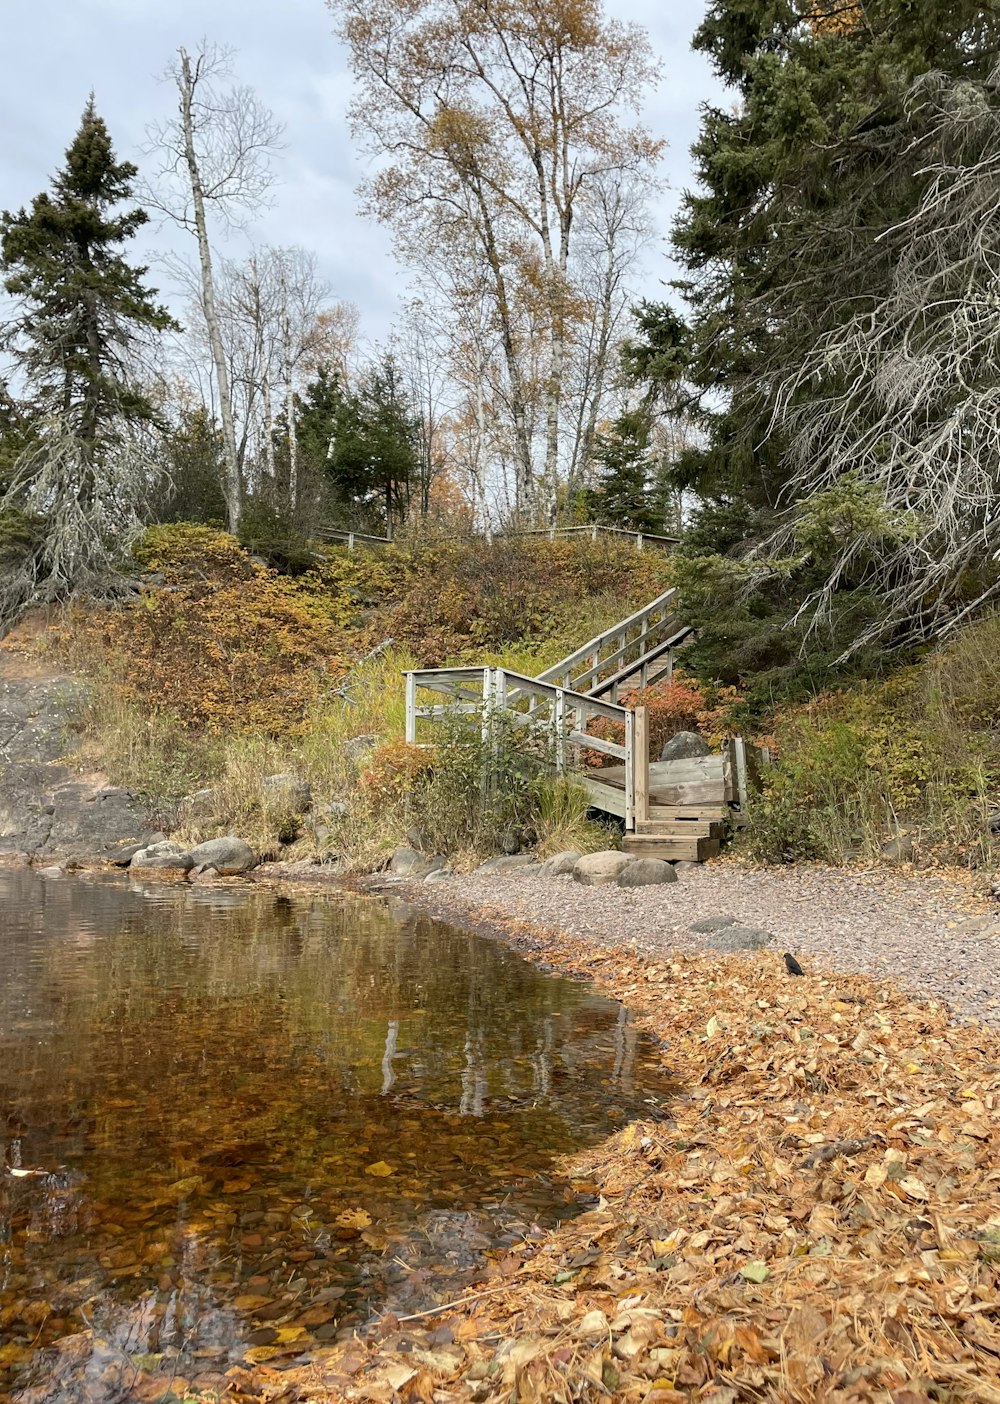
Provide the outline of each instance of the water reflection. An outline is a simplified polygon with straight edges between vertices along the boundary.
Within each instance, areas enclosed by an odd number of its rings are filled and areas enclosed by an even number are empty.
[[[170,1377],[210,1388],[237,1359],[313,1357],[376,1310],[415,1311],[455,1293],[475,1275],[484,1249],[513,1243],[578,1206],[572,1192],[549,1174],[553,1156],[602,1137],[646,1100],[670,1092],[657,1054],[630,1024],[626,1011],[576,982],[541,973],[494,943],[369,899],[343,895],[289,899],[272,892],[89,880],[48,883],[25,871],[0,871],[0,1319],[0,1399],[37,1400],[161,1396]]]

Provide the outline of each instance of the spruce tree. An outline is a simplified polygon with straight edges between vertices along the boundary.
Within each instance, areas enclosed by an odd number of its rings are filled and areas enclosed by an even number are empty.
[[[28,209],[0,214],[0,265],[6,290],[16,301],[16,313],[6,328],[5,341],[33,428],[33,441],[17,461],[4,506],[43,513],[48,524],[42,549],[25,567],[6,602],[9,611],[35,598],[51,599],[107,584],[139,521],[141,505],[149,485],[149,431],[157,416],[141,382],[143,356],[153,337],[174,324],[145,282],[146,268],[129,265],[121,250],[148,219],[143,209],[126,207],[133,197],[136,166],[116,159],[108,130],[90,98],[62,169]]]

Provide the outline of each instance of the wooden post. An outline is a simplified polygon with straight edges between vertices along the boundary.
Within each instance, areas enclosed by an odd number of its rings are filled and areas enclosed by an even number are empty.
[[[637,706],[634,712],[634,740],[635,754],[634,771],[635,777],[634,786],[635,794],[634,805],[636,826],[647,821],[649,816],[649,725],[648,710],[646,706]]]
[[[347,546],[348,552],[352,552],[354,549],[355,540],[353,532],[348,532]]]
[[[557,773],[561,775],[565,772],[566,764],[565,692],[561,688],[556,691],[554,706],[555,743],[555,756]]]
[[[643,550],[643,536],[642,532],[637,534],[636,542],[637,548],[639,551]]]
[[[414,672],[408,670],[405,674],[406,686],[405,735],[408,744],[416,744],[416,676]]]
[[[625,830],[629,832],[635,832],[635,782],[636,774],[635,761],[634,712],[628,711],[625,718]]]
[[[492,730],[492,714],[494,698],[494,670],[487,666],[483,671],[483,702],[482,737],[484,744],[489,742]]]
[[[550,541],[555,541],[556,537],[556,529],[554,526],[550,526],[548,534]]]
[[[731,741],[731,756],[735,773],[736,785],[739,807],[742,813],[746,813],[748,802],[748,788],[746,746],[743,737],[734,737]]]
[[[596,542],[598,538],[598,526],[595,522],[592,527],[591,532],[591,537],[592,541]]]

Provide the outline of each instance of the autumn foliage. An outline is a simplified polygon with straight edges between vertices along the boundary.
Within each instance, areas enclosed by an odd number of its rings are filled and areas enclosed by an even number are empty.
[[[252,731],[285,736],[298,731],[318,692],[344,672],[340,638],[331,624],[309,606],[293,583],[252,561],[233,538],[204,526],[174,526],[150,530],[141,549],[140,566],[163,577],[163,585],[143,592],[132,606],[93,617],[88,628],[104,650],[127,696],[152,712],[171,711],[192,729]]]
[[[433,754],[431,749],[396,740],[384,743],[373,750],[359,779],[359,788],[368,801],[374,803],[395,803],[409,795],[417,781],[429,772]]]

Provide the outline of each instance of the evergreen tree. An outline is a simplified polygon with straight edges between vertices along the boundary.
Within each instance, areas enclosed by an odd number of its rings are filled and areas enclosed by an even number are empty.
[[[154,504],[152,514],[158,522],[184,521],[205,523],[221,527],[227,523],[227,508],[223,487],[225,463],[221,432],[204,406],[182,412],[179,424],[165,437],[164,448],[167,481]]]
[[[412,484],[420,480],[420,424],[400,380],[398,368],[390,355],[368,370],[355,390],[344,386],[336,371],[322,369],[297,400],[297,435],[301,468],[306,475],[324,473],[332,494],[331,512],[338,526],[382,532],[390,531],[406,517]]]
[[[149,486],[149,430],[157,416],[141,385],[141,356],[151,337],[174,324],[143,282],[147,269],[129,265],[120,249],[148,219],[143,210],[120,208],[132,198],[136,167],[116,159],[110,136],[91,99],[51,190],[36,196],[29,209],[0,215],[0,264],[6,289],[18,302],[5,338],[33,425],[34,441],[19,458],[5,504],[44,513],[49,526],[40,556],[25,565],[12,596],[17,607],[33,597],[52,598],[105,584],[139,522],[139,511]]]
[[[629,362],[648,381],[650,402],[697,405],[705,432],[705,447],[683,456],[672,473],[676,486],[693,489],[702,503],[680,559],[703,668],[725,678],[770,670],[767,686],[797,673],[802,631],[787,624],[830,567],[815,521],[836,519],[834,534],[857,515],[858,502],[794,504],[785,493],[791,474],[785,426],[797,406],[777,398],[822,336],[884,305],[895,276],[899,250],[883,236],[918,207],[933,134],[927,107],[919,101],[918,80],[932,72],[985,81],[1000,44],[1000,14],[965,0],[809,0],[713,0],[694,40],[738,101],[707,109],[694,151],[699,187],[686,196],[674,233],[675,255],[686,273],[678,288],[687,303],[686,324],[669,307],[644,307]],[[872,586],[871,554],[860,549],[838,580],[838,595],[823,638],[809,645],[816,680],[881,607]],[[831,368],[797,387],[798,400],[837,396],[837,372]],[[783,523],[791,524],[782,559],[762,563],[758,553]]]
[[[592,517],[599,522],[641,532],[657,533],[663,530],[663,501],[655,481],[657,464],[650,448],[651,429],[649,413],[643,408],[623,413],[608,430],[598,435],[595,450],[597,483],[589,494],[588,506]]]

